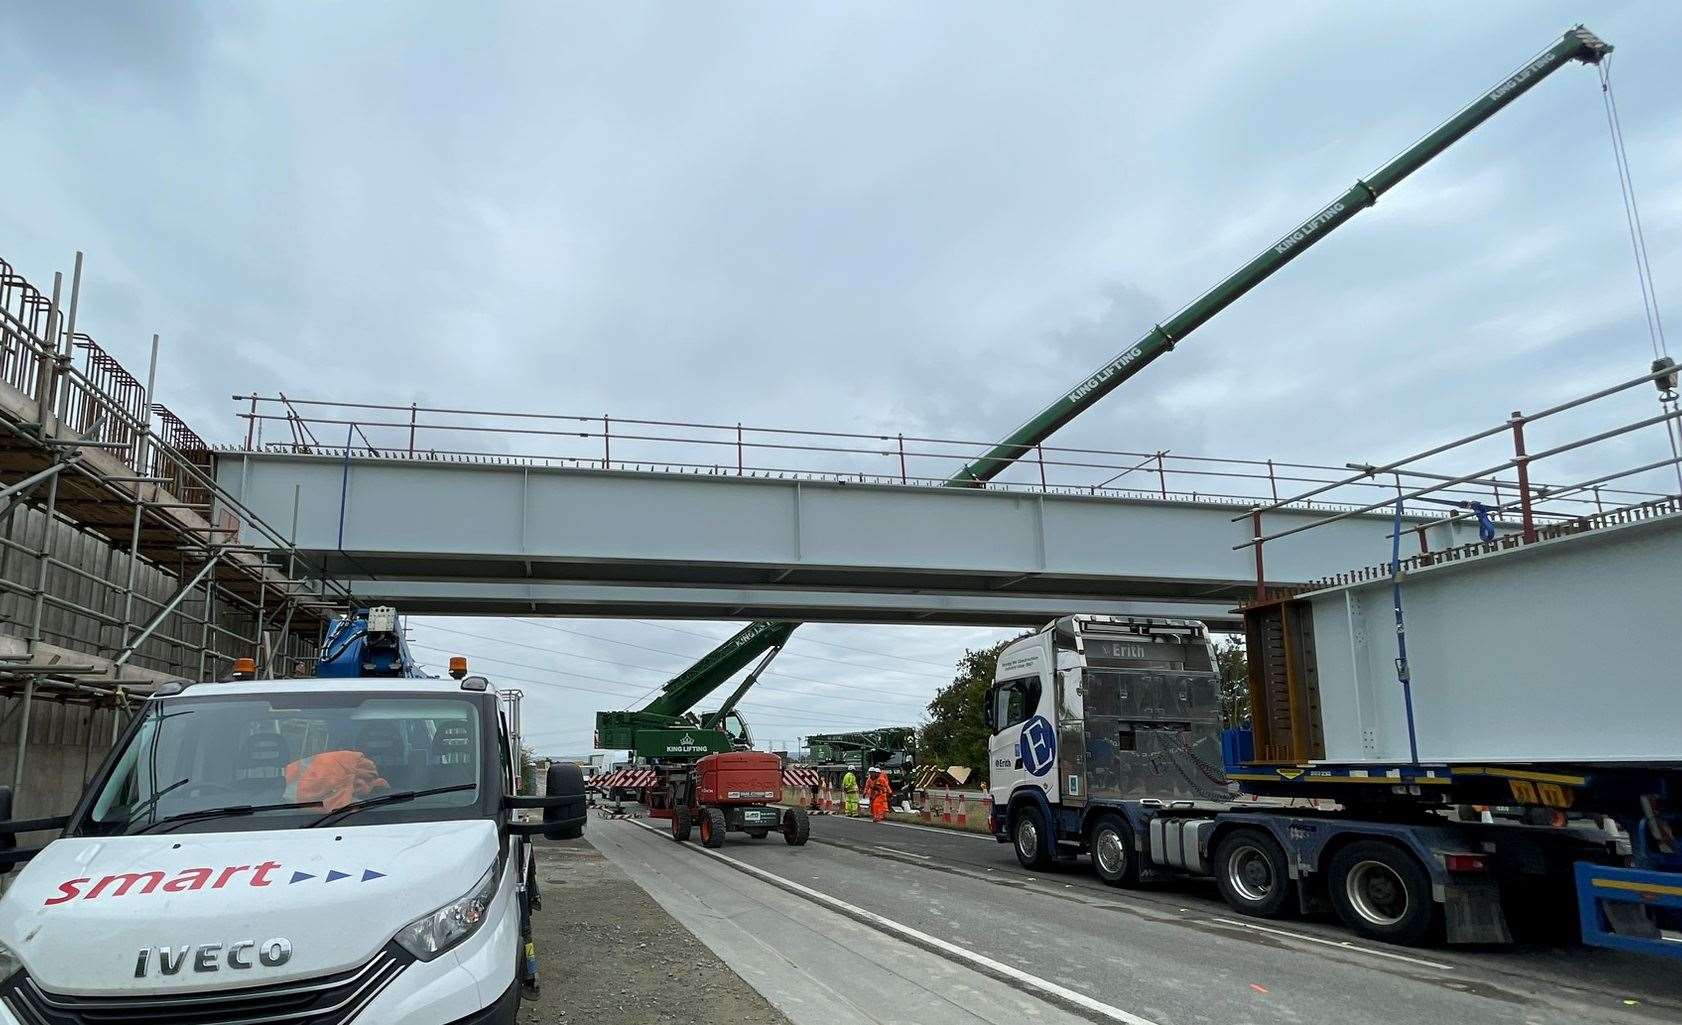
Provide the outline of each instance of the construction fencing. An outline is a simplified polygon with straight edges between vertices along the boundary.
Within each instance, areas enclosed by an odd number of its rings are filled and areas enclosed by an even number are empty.
[[[990,794],[982,791],[950,789],[926,789],[913,792],[908,799],[897,794],[889,816],[897,820],[920,822],[934,826],[985,833],[989,833],[992,802]],[[845,797],[839,788],[819,785],[815,787],[785,788],[783,804],[803,807],[816,814],[845,814]],[[861,795],[859,816],[869,816],[868,803]]]

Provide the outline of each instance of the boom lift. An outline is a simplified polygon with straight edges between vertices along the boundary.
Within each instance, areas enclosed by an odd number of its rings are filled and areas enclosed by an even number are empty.
[[[1298,224],[1261,253],[1140,338],[945,482],[950,487],[981,487],[1125,381],[1169,351],[1192,332],[1334,231],[1429,161],[1570,61],[1598,64],[1613,48],[1579,24],[1541,53],[1409,147]],[[629,749],[644,757],[693,756],[730,747],[735,743],[717,729],[798,624],[761,621],[752,623],[665,686],[660,697],[641,711],[598,713],[597,746]],[[734,692],[724,708],[708,717],[696,717],[688,710],[737,671],[762,654],[767,658]]]

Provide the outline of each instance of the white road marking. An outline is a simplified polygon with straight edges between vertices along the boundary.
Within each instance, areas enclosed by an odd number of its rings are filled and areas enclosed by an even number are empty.
[[[899,855],[906,856],[923,860],[932,860],[932,855],[920,854],[888,846],[878,844],[873,846],[877,849]]]
[[[1003,976],[1030,988],[1126,1025],[1156,1025],[1156,1023],[1076,991],[884,917],[713,850],[696,845],[694,849],[700,853],[818,903],[907,938],[926,949],[933,948],[955,959],[969,962],[996,976]],[[629,820],[633,826],[665,836],[665,832],[641,822]]]
[[[1337,941],[1257,924],[1253,922],[1215,916],[1206,920],[1329,946],[1345,951],[1385,958],[1444,971],[1456,971],[1456,966],[1358,945],[1347,941]],[[886,824],[908,829],[915,829],[949,835],[964,836],[996,843],[992,836],[906,823],[890,822]],[[1035,882],[1034,877],[1028,876],[1019,880],[1027,885]],[[911,854],[878,845],[873,845],[884,850],[892,850],[896,853]],[[993,868],[988,867],[985,871],[994,872]],[[1190,909],[1180,909],[1186,913]]]
[[[1455,966],[1354,944],[1347,941],[1337,941],[1261,925],[1251,922],[1221,917],[1209,919],[1218,923],[1328,946],[1353,953],[1358,953],[1410,963],[1444,971],[1455,971]]]
[[[899,828],[918,830],[936,833],[948,836],[954,836],[982,840],[992,843],[998,842],[989,834],[983,834],[961,830],[892,821],[884,821],[881,825],[887,825]]]

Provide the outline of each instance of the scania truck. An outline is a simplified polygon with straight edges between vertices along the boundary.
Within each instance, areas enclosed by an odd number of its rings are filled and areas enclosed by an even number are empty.
[[[1076,615],[1063,617],[1002,649],[987,704],[993,835],[1033,871],[1088,856],[1103,882],[1124,887],[1173,878],[1213,877],[1224,900],[1241,914],[1269,918],[1331,910],[1356,933],[1383,941],[1413,945],[1438,937],[1457,943],[1511,943],[1516,928],[1558,936],[1575,926],[1578,909],[1572,878],[1579,869],[1622,864],[1629,859],[1628,833],[1600,828],[1616,803],[1632,792],[1632,776],[1597,771],[1579,775],[1520,766],[1256,764],[1245,748],[1249,730],[1221,728],[1218,677],[1207,630],[1202,623],[1167,619]]]
[[[121,1022],[292,1025],[511,1025],[536,965],[526,939],[537,902],[528,844],[534,835],[576,835],[585,815],[582,781],[575,766],[554,766],[546,797],[516,797],[517,752],[490,681],[463,673],[460,679],[393,678],[261,680],[165,684],[140,708],[72,811],[58,818],[0,821],[0,870],[22,865],[0,899],[0,1025],[85,1025]],[[59,835],[37,848],[18,847],[19,834]],[[516,809],[542,809],[542,822],[516,821]],[[11,820],[11,795],[0,790],[0,819]]]

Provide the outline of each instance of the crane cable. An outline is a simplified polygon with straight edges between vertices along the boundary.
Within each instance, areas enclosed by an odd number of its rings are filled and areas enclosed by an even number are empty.
[[[1661,370],[1670,357],[1662,323],[1649,257],[1610,75],[1611,59],[1609,55],[1598,67],[1611,145],[1618,175],[1642,302],[1654,358],[1653,371]],[[1677,391],[1663,377],[1655,380],[1660,393],[1661,407],[1673,415],[1665,424],[1666,437],[1671,450],[1680,494],[1682,485],[1682,427],[1675,415],[1679,412]]]

